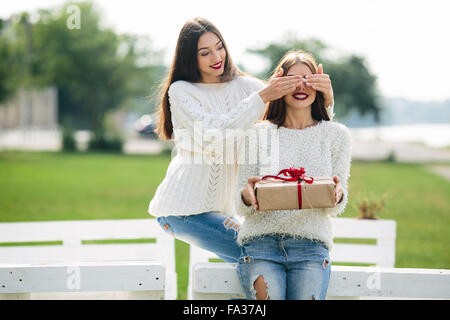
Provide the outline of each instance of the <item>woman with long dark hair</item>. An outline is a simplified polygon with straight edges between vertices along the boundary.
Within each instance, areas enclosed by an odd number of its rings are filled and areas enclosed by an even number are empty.
[[[238,240],[242,250],[238,266],[238,274],[248,299],[306,300],[325,299],[327,291],[331,265],[329,253],[333,243],[330,217],[335,216],[343,212],[348,201],[348,192],[347,183],[350,173],[351,156],[349,130],[344,125],[330,120],[325,108],[323,94],[307,84],[318,75],[318,68],[312,55],[298,50],[293,50],[284,56],[274,71],[274,75],[283,70],[283,77],[300,76],[306,80],[295,91],[269,103],[262,121],[254,125],[256,131],[275,130],[277,147],[273,149],[271,143],[256,142],[258,152],[254,163],[240,165],[236,202],[238,214],[245,216],[245,221],[239,231]],[[334,198],[336,207],[287,210],[259,210],[258,203],[254,189],[255,183],[261,180],[263,176],[276,174],[284,169],[295,168],[299,171],[302,166],[309,177],[333,177],[335,184]],[[275,151],[266,165],[262,164],[260,160],[268,148]]]
[[[156,131],[160,138],[166,140],[174,139],[177,153],[169,165],[166,175],[149,204],[148,212],[157,218],[162,228],[182,240],[215,253],[226,262],[236,262],[240,254],[240,246],[235,242],[240,223],[232,217],[234,213],[233,201],[237,179],[237,169],[236,154],[242,140],[237,136],[230,138],[230,132],[248,129],[263,113],[267,103],[295,91],[296,87],[303,81],[300,76],[286,77],[275,77],[267,84],[244,74],[233,63],[224,40],[218,29],[206,19],[196,18],[185,23],[179,35],[174,57],[162,90],[161,104],[158,111],[159,119]],[[321,84],[326,88],[328,101],[332,102],[333,97],[331,88],[324,79]],[[333,113],[332,106],[328,112]]]

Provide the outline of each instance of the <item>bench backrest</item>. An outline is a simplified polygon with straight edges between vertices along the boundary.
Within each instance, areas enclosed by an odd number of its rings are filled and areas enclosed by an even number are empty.
[[[330,254],[333,262],[345,263],[366,264],[374,265],[378,267],[382,267],[391,268],[395,267],[396,222],[393,220],[374,220],[347,218],[332,218],[332,228],[335,241],[333,249]],[[376,240],[376,244],[344,243],[339,243],[337,239],[349,239],[349,242],[359,239]]]
[[[175,239],[163,231],[155,219],[147,219],[90,220],[34,222],[16,222],[0,223],[0,244],[8,244],[0,246],[0,264],[29,263],[79,262],[100,261],[156,261],[161,262],[165,265],[166,273],[166,281],[170,281],[167,287],[171,286],[169,299],[176,298]],[[24,242],[56,242],[56,244],[32,245],[18,245]],[[98,240],[104,240],[114,243],[99,243]]]
[[[0,246],[0,263],[17,262],[40,262],[114,260],[151,260],[163,258],[168,265],[174,264],[173,258],[174,246],[174,239],[166,234],[159,226],[155,219],[132,219],[128,220],[93,220],[71,221],[25,222],[0,223],[0,243],[10,243],[14,246]],[[81,243],[86,240],[135,240],[137,239],[154,239],[153,242],[139,243],[85,244]],[[62,245],[16,245],[12,243],[30,242],[56,242],[62,240]]]

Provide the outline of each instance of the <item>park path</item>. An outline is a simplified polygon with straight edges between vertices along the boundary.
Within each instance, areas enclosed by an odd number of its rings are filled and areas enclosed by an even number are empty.
[[[429,167],[429,170],[444,177],[445,178],[450,181],[450,165],[446,166],[440,165],[434,165]]]
[[[395,161],[413,163],[429,163],[431,162],[446,163],[450,164],[450,150],[446,149],[433,148],[423,145],[404,143],[399,143],[379,141],[369,141],[355,140],[352,141],[352,158],[356,160],[384,160],[391,155],[397,160]]]
[[[374,161],[385,160],[389,158],[399,162],[429,164],[430,170],[445,177],[450,180],[450,149],[435,148],[420,144],[405,143],[397,142],[390,142],[379,140],[366,140],[358,139],[357,135],[352,133],[352,160],[359,160]],[[60,136],[54,132],[25,131],[27,132],[14,132],[11,134],[4,134],[0,135],[0,151],[4,149],[35,150],[46,150],[57,151],[60,147]],[[172,149],[173,142],[163,142],[153,139],[143,138],[136,135],[126,140],[123,151],[127,154],[157,154],[166,149]]]
[[[353,139],[352,144],[352,160],[376,161],[385,160],[391,156],[395,161],[407,163],[421,163],[425,164],[432,163],[426,167],[431,171],[450,180],[450,150],[433,148],[423,145],[377,141],[363,141]],[[126,153],[131,154],[153,154],[161,152],[165,148],[171,147],[173,144],[164,144],[156,140],[144,139],[128,140],[124,148]]]
[[[419,163],[427,163],[434,162],[450,164],[450,150],[433,148],[422,145],[376,141],[365,141],[352,139],[352,159],[357,160],[367,160],[369,161],[384,160],[392,154],[396,161],[402,162]],[[127,154],[153,154],[161,152],[165,148],[172,146],[172,143],[162,143],[156,140],[148,139],[131,139],[126,142],[124,149]]]

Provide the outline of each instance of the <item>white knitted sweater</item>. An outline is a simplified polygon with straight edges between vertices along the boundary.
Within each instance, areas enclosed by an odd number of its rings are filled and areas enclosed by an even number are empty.
[[[236,192],[238,168],[237,161],[237,154],[242,145],[242,138],[238,136],[233,137],[234,130],[241,129],[251,129],[255,121],[261,117],[266,106],[257,92],[265,85],[262,81],[248,76],[239,76],[229,82],[223,83],[193,83],[185,81],[176,81],[169,87],[169,97],[176,152],[169,165],[165,177],[157,189],[153,198],[149,203],[148,212],[153,216],[184,215],[198,214],[213,211],[217,211],[229,216],[235,214],[234,196]],[[326,110],[333,117],[333,105]]]
[[[239,169],[239,183],[236,195],[236,209],[239,214],[245,216],[245,220],[239,231],[238,242],[242,244],[255,237],[270,234],[278,234],[295,236],[322,241],[330,250],[332,246],[332,234],[330,216],[335,216],[343,212],[348,201],[348,179],[350,175],[351,153],[349,129],[343,125],[333,121],[321,121],[317,125],[300,130],[280,127],[268,121],[256,123],[255,128],[258,138],[257,159],[251,163],[247,160],[247,164],[241,165]],[[246,184],[248,178],[254,176],[276,175],[281,169],[305,167],[306,176],[338,176],[341,181],[344,193],[343,200],[333,208],[315,209],[258,211],[251,206],[246,206],[242,200],[241,193],[242,189]],[[275,139],[260,139],[266,134],[272,132]],[[246,140],[245,145],[249,151],[249,144]],[[261,158],[268,153],[269,157]],[[264,163],[260,159],[267,159]]]

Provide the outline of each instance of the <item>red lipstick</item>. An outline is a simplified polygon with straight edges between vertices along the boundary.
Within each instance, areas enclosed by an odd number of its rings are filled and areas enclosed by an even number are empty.
[[[219,61],[219,62],[215,64],[210,66],[211,68],[216,69],[216,70],[221,68],[222,66],[222,61]]]
[[[293,95],[294,99],[299,100],[305,100],[310,96],[305,93],[296,93]]]

